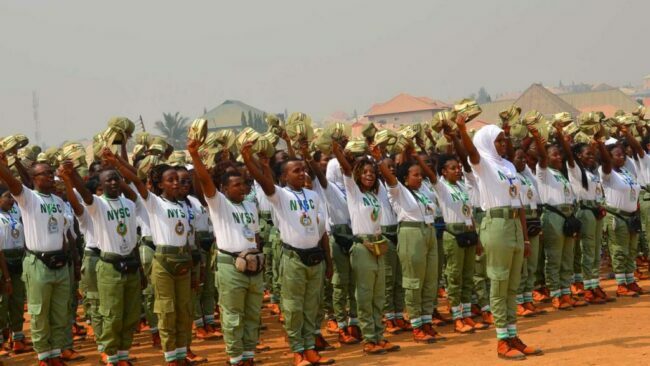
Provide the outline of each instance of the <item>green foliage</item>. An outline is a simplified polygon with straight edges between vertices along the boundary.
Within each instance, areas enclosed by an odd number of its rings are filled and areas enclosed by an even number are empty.
[[[189,128],[189,119],[180,115],[180,111],[175,113],[163,113],[163,120],[155,121],[155,127],[167,141],[170,144],[176,149],[184,149],[186,144],[188,128]]]

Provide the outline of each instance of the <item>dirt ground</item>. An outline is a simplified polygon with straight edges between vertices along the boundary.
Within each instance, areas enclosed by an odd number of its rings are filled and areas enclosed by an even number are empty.
[[[544,349],[544,356],[530,357],[524,363],[539,365],[616,365],[647,364],[650,353],[650,295],[644,295],[638,298],[620,298],[615,302],[602,305],[593,305],[568,311],[556,311],[547,304],[541,305],[550,312],[544,315],[519,320],[520,337],[527,343]],[[441,362],[447,365],[493,365],[513,363],[497,359],[495,333],[493,328],[473,334],[465,335],[454,334],[451,324],[438,329],[447,337],[448,341],[429,345],[419,345],[412,342],[411,335],[407,333],[389,337],[390,341],[400,345],[403,350],[388,355],[366,356],[362,353],[360,345],[339,346],[335,335],[326,335],[326,339],[337,347],[335,351],[323,352],[326,356],[336,358],[336,365],[395,365],[407,363],[411,365],[428,365]],[[263,313],[264,323],[269,326],[261,335],[263,344],[270,346],[271,350],[257,355],[256,359],[264,365],[289,365],[291,359],[280,322],[265,309]],[[135,365],[147,366],[163,364],[161,351],[151,348],[149,333],[136,334],[137,345],[132,348],[132,355],[137,357]],[[210,359],[205,365],[224,365],[226,359],[223,341],[196,341],[192,347],[194,352]],[[88,339],[75,343],[76,349],[86,356],[86,360],[68,364],[76,366],[98,365],[98,358],[94,342]],[[3,359],[6,365],[35,365],[35,353],[30,353]],[[614,296],[615,284],[611,279],[604,282],[607,293]],[[641,286],[650,291],[650,281],[642,281]]]

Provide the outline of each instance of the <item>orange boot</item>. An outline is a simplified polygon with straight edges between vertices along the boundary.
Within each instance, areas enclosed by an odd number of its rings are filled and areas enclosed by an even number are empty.
[[[346,345],[359,344],[360,340],[356,338],[351,336],[348,332],[348,327],[341,328],[339,328],[339,332],[338,339],[339,343]]]
[[[195,331],[195,335],[197,339],[203,340],[214,339],[216,335],[213,333],[208,331],[208,329],[204,326],[200,326],[202,327],[196,327]]]
[[[542,303],[546,303],[551,302],[551,299],[547,292],[547,289],[544,287],[541,288],[533,290],[533,299],[535,302]]]
[[[401,347],[398,345],[393,344],[386,340],[382,340],[377,344],[381,347],[387,352],[392,352],[400,350]]]
[[[11,343],[13,343],[12,347],[12,351],[16,354],[19,354],[29,352],[33,350],[33,348],[27,344],[24,340],[15,340]]]
[[[486,324],[490,325],[494,324],[494,318],[493,314],[489,311],[483,311],[481,314],[482,322]]]
[[[389,319],[385,321],[385,331],[391,334],[397,334],[401,332],[402,330],[396,323],[394,319]]]
[[[159,332],[153,332],[151,333],[152,339],[152,347],[157,348],[161,348],[161,340]]]
[[[280,315],[281,311],[280,312],[279,304],[275,303],[272,303],[267,305],[268,309],[269,309],[271,314],[274,315]]]
[[[418,327],[420,328],[414,328],[413,331],[413,338],[416,343],[434,343],[435,339],[424,331],[423,327]]]
[[[314,365],[330,365],[335,363],[335,360],[330,358],[328,359],[322,357],[318,352],[313,349],[308,350],[304,351],[304,358],[309,362]]]
[[[531,311],[536,315],[545,314],[546,312],[546,310],[541,309],[537,307],[531,302],[526,302],[523,304],[524,308],[525,308]]]
[[[293,362],[293,366],[311,366],[312,364],[305,358],[303,353],[294,353]]]
[[[396,320],[395,318],[395,323],[401,330],[406,331],[412,331],[413,329],[409,321],[407,321],[402,318],[397,318]]]
[[[373,342],[366,342],[363,346],[363,352],[370,355],[375,355],[384,354],[387,352],[384,348]]]
[[[348,334],[353,337],[360,341],[362,338],[362,334],[359,326],[357,325],[350,325],[348,328]]]
[[[80,361],[85,359],[85,356],[84,356],[77,352],[72,349],[65,349],[61,354],[60,358],[64,361],[68,362],[73,361]]]
[[[573,296],[583,296],[584,294],[584,283],[582,282],[574,282],[570,287],[571,292]]]
[[[424,323],[422,327],[424,331],[434,339],[434,341],[445,341],[446,337],[443,336],[434,329],[432,323]]]
[[[563,302],[564,301],[568,303],[573,307],[580,307],[589,305],[585,301],[575,298],[574,298],[567,294],[568,295],[562,295]]]
[[[644,294],[642,288],[636,283],[638,282],[634,282],[632,283],[627,285],[629,290],[633,291],[640,295]]]
[[[467,317],[463,319],[463,322],[471,327],[475,330],[484,330],[489,328],[489,325],[485,323],[479,322],[475,322],[471,317]]]
[[[454,320],[454,331],[458,333],[465,334],[474,332],[474,328],[464,323],[463,319],[458,319]]]
[[[541,349],[527,346],[527,345],[522,342],[519,337],[514,337],[509,339],[510,341],[511,347],[515,348],[526,356],[537,355],[535,356],[540,355],[543,353]]]
[[[517,316],[526,317],[531,317],[535,315],[534,312],[526,308],[525,308],[523,304],[517,304],[517,313],[516,311]]]
[[[511,346],[509,340],[498,340],[497,347],[497,351],[498,357],[503,359],[510,360],[524,360],[526,357],[522,352]]]
[[[607,302],[611,302],[616,301],[616,299],[607,295],[604,291],[599,285],[598,287],[594,288],[594,294],[598,297],[606,301]]]
[[[560,297],[554,297],[556,296],[552,297],[552,304],[555,309],[560,310],[567,310],[573,307],[572,306],[571,304],[566,302]]]
[[[599,304],[603,304],[607,301],[606,300],[601,298],[596,295],[592,289],[586,289],[584,295],[584,300],[588,303],[594,305]]]
[[[626,285],[621,284],[617,286],[616,295],[618,297],[636,297],[640,296],[636,292],[629,289],[627,285]]]

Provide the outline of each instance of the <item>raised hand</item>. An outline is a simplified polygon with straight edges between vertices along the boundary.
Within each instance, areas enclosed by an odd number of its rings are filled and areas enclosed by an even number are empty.
[[[198,151],[200,147],[202,144],[203,143],[198,140],[190,139],[189,141],[188,139],[187,146],[188,152],[191,154],[198,154]]]

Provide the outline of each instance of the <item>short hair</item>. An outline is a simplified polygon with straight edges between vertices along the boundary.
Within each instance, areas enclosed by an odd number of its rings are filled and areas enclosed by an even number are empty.
[[[220,176],[219,185],[222,188],[229,184],[231,178],[236,177],[244,177],[237,171],[233,172],[226,172]]]
[[[96,193],[100,185],[100,182],[98,176],[92,176],[86,181],[84,187],[88,190],[93,194],[97,194]]]
[[[418,166],[417,162],[413,160],[408,160],[396,166],[396,176],[399,181],[403,184],[406,185],[406,179],[408,176],[409,169],[413,166]]]
[[[286,171],[286,168],[289,163],[296,162],[303,162],[303,160],[293,157],[291,157],[286,160],[280,165],[280,171],[281,175],[284,175]]]

